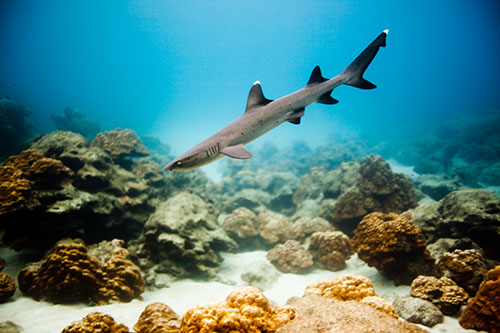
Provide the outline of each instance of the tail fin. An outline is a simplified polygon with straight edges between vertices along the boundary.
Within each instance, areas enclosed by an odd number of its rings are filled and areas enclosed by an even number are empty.
[[[347,80],[345,84],[359,88],[364,89],[373,89],[377,86],[363,78],[363,75],[369,65],[377,53],[380,47],[386,47],[386,37],[388,33],[388,30],[385,30],[344,70],[342,74]]]

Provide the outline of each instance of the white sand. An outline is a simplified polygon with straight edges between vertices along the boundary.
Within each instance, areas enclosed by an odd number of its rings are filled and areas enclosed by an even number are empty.
[[[233,280],[233,285],[216,282],[201,282],[188,279],[172,283],[170,287],[159,290],[144,292],[142,301],[136,300],[129,303],[117,303],[104,306],[87,306],[83,304],[73,305],[56,305],[45,302],[38,302],[23,296],[18,290],[14,297],[8,302],[0,305],[0,321],[9,320],[23,327],[26,333],[49,333],[59,332],[73,321],[79,320],[90,312],[97,311],[111,315],[117,322],[123,323],[132,329],[143,309],[150,303],[159,301],[168,305],[180,315],[196,304],[206,304],[222,300],[233,290],[246,285],[240,278],[241,271],[250,263],[257,260],[265,260],[266,251],[255,251],[237,254],[223,253],[224,261],[220,271],[221,279],[225,281]],[[280,274],[277,280],[270,289],[263,291],[267,297],[278,304],[284,304],[289,297],[296,296],[302,296],[305,288],[310,283],[332,278],[333,276],[350,274],[367,276],[373,283],[378,295],[382,295],[387,292],[393,292],[399,295],[409,295],[410,286],[394,286],[393,282],[385,278],[374,269],[369,267],[355,256],[347,262],[347,268],[341,271],[335,272],[320,270],[315,270],[306,275],[292,274]],[[446,317],[445,322],[435,326],[431,329],[425,328],[433,332],[476,332],[462,329],[459,325],[456,318]],[[0,257],[9,257],[8,263],[16,256],[5,249],[0,252]],[[12,266],[8,266],[6,271],[12,270]]]

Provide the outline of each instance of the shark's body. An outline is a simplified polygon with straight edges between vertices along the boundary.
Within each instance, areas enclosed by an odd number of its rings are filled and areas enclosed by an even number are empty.
[[[334,104],[338,102],[330,96],[333,89],[343,84],[349,85],[363,89],[372,89],[377,87],[362,77],[364,72],[375,56],[380,47],[384,47],[388,30],[385,30],[339,75],[331,79],[326,79],[322,77],[319,66],[315,67],[307,84],[304,88],[274,101],[266,99],[263,94],[260,82],[254,83],[249,94],[245,111],[242,116],[175,159],[165,166],[164,170],[190,170],[208,164],[226,155],[233,158],[244,159],[252,157],[251,153],[243,146],[286,121],[296,124],[300,124],[300,119],[304,114],[305,107],[313,103]]]

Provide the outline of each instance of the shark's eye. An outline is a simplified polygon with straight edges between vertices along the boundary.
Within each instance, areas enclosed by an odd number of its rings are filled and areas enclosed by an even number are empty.
[[[177,161],[176,164],[176,166],[181,166],[182,164],[182,162],[181,161]]]

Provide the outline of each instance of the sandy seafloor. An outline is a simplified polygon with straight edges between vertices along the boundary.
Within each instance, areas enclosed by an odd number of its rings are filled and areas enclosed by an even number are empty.
[[[220,281],[233,281],[233,285],[218,282],[196,281],[187,279],[171,283],[169,287],[153,291],[147,291],[142,294],[143,300],[134,300],[129,303],[115,303],[103,306],[88,306],[84,304],[66,305],[57,305],[46,302],[39,302],[23,296],[19,289],[10,301],[0,304],[0,321],[9,320],[23,327],[25,333],[49,333],[59,332],[73,321],[79,320],[90,312],[97,311],[111,315],[117,322],[125,324],[132,330],[145,306],[153,302],[162,302],[168,305],[181,316],[190,308],[197,304],[202,305],[224,300],[229,293],[234,290],[247,284],[239,278],[242,271],[250,262],[265,260],[266,251],[254,251],[235,254],[222,253],[224,260],[220,270]],[[278,278],[272,286],[263,292],[268,299],[280,305],[285,304],[286,300],[293,296],[302,296],[307,285],[320,280],[326,280],[338,275],[345,275],[349,274],[366,276],[372,281],[379,296],[389,292],[393,292],[399,295],[409,295],[410,286],[394,286],[393,282],[385,278],[375,269],[367,265],[355,255],[347,263],[346,269],[335,272],[317,269],[307,274],[286,274],[280,273]],[[432,332],[477,332],[473,330],[465,330],[458,324],[458,318],[445,317],[445,321],[431,328],[420,326]],[[18,254],[11,250],[5,249],[0,249],[0,256],[8,263],[4,272],[14,275],[21,267],[13,264]]]

